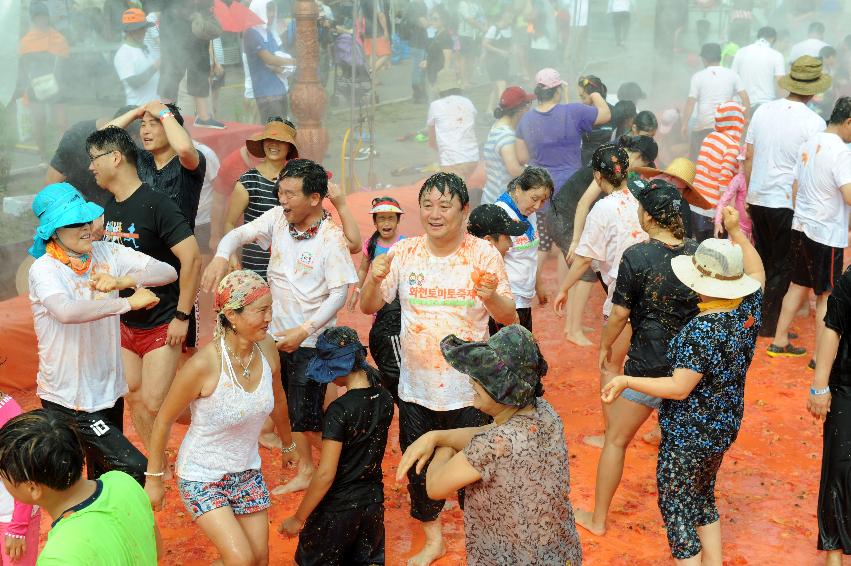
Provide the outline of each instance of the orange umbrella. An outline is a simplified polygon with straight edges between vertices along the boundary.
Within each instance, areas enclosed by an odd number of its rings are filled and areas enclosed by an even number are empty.
[[[213,7],[213,12],[216,18],[225,32],[242,32],[254,26],[265,23],[247,7],[237,0],[232,0],[227,3],[221,0],[215,0]]]

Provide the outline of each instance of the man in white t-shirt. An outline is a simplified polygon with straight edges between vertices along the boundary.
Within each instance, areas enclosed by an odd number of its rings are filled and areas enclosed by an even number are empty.
[[[694,161],[697,157],[704,138],[714,130],[715,112],[718,105],[738,97],[748,114],[750,103],[744,84],[738,75],[731,70],[721,66],[721,46],[716,43],[706,43],[701,50],[701,55],[705,68],[692,76],[688,96],[683,113],[682,134],[684,138],[688,135],[689,121],[693,113],[695,114],[690,143],[690,158]]]
[[[360,304],[363,313],[373,314],[399,296],[401,308],[399,407],[399,438],[402,449],[406,449],[421,436],[433,430],[484,426],[489,418],[473,406],[474,393],[469,378],[451,367],[440,354],[440,341],[452,333],[465,340],[487,340],[489,314],[500,324],[513,324],[517,318],[504,263],[497,249],[488,242],[465,233],[464,224],[469,208],[469,196],[463,180],[457,175],[440,172],[426,180],[419,192],[420,220],[426,234],[398,241],[388,253],[375,258],[362,288]],[[425,486],[426,468],[419,474],[413,465],[408,472],[412,517],[423,523],[425,542],[423,549],[408,562],[426,566],[445,553],[440,517],[444,502],[429,498]]]
[[[795,314],[807,298],[811,288],[816,296],[815,318],[816,322],[815,344],[818,344],[823,330],[828,296],[842,274],[843,254],[848,244],[849,218],[851,211],[851,148],[847,144],[851,143],[851,97],[842,97],[837,101],[825,131],[814,134],[800,148],[795,169],[797,188],[791,238],[792,273],[790,286],[784,298],[774,339],[767,349],[768,356],[800,357],[806,354],[806,349],[792,345],[788,339],[788,331]],[[815,350],[811,367],[815,367]]]
[[[789,55],[789,61],[793,62],[800,57],[806,55],[813,57],[818,57],[822,48],[828,45],[823,39],[825,32],[825,26],[820,22],[812,22],[808,29],[808,38],[792,46]]]
[[[757,40],[753,43],[739,49],[734,57],[731,70],[739,76],[743,83],[754,111],[759,105],[776,99],[776,80],[785,74],[785,65],[783,55],[773,48],[777,35],[775,28],[766,26],[760,29],[757,34]]]
[[[267,273],[273,299],[270,332],[275,336],[280,354],[293,438],[300,457],[298,474],[282,488],[283,494],[306,489],[314,470],[310,446],[320,449],[325,386],[308,379],[305,374],[308,362],[314,356],[316,340],[323,329],[335,325],[337,313],[345,304],[350,284],[358,283],[358,276],[350,255],[349,244],[341,228],[336,225],[322,205],[328,193],[328,177],[321,165],[305,159],[291,159],[281,172],[278,187],[278,199],[281,204],[224,236],[202,278],[201,288],[208,292],[227,274],[229,258],[248,243],[256,243],[265,249],[272,249]]]
[[[804,142],[825,127],[824,120],[806,106],[815,94],[828,89],[832,79],[822,73],[821,61],[805,55],[794,63],[791,72],[778,81],[779,86],[789,92],[788,97],[763,104],[754,114],[745,138],[746,146],[745,173],[748,183],[747,201],[753,225],[754,244],[763,262],[766,273],[766,283],[763,303],[761,336],[774,336],[782,300],[788,288],[790,271],[789,256],[793,210],[793,195],[794,171],[798,158],[798,150]]]
[[[429,105],[427,121],[430,145],[438,151],[441,170],[454,173],[465,179],[473,172],[479,160],[479,147],[475,132],[476,108],[469,99],[462,95],[454,71],[446,69],[439,72],[435,87],[440,96]]]
[[[213,199],[213,186],[220,167],[220,161],[217,155],[209,146],[193,140],[193,144],[198,151],[204,155],[206,165],[204,178],[202,186],[196,215],[194,232],[202,254],[208,254],[211,228],[211,218]]]
[[[132,8],[125,11],[122,16],[122,24],[125,36],[125,41],[117,51],[113,61],[115,69],[125,91],[126,104],[141,106],[152,100],[158,99],[157,91],[160,61],[149,49],[145,44],[146,31],[155,24],[146,19],[144,12],[138,8]]]

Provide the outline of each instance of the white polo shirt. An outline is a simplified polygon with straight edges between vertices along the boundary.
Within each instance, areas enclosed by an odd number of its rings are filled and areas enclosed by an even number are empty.
[[[721,103],[736,99],[737,93],[744,90],[744,84],[737,74],[731,70],[720,66],[710,66],[692,75],[688,97],[696,99],[694,131],[714,129],[716,108]],[[687,120],[691,117],[683,117]]]
[[[776,99],[776,84],[777,78],[785,74],[784,56],[778,51],[772,48],[767,40],[760,38],[755,42],[738,50],[734,58],[731,68],[741,79],[752,105],[762,104]]]

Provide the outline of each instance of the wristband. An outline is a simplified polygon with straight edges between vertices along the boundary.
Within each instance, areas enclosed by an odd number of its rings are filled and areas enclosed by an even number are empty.
[[[810,390],[810,394],[817,396],[824,395],[830,393],[830,387],[828,386],[820,389],[818,389],[811,387]]]
[[[158,114],[159,120],[163,121],[167,118],[174,118],[174,114],[169,110],[165,109]]]
[[[293,440],[291,444],[289,446],[283,447],[282,448],[282,453],[286,454],[290,453],[294,451],[296,447],[296,444],[294,440]]]
[[[153,473],[145,471],[144,474],[144,476],[149,477],[162,477],[164,476],[164,472]]]

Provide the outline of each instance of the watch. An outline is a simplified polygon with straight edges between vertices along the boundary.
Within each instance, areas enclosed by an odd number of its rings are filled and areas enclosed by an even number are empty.
[[[174,316],[177,320],[182,321],[188,321],[190,318],[190,313],[185,313],[179,310],[176,310]]]

